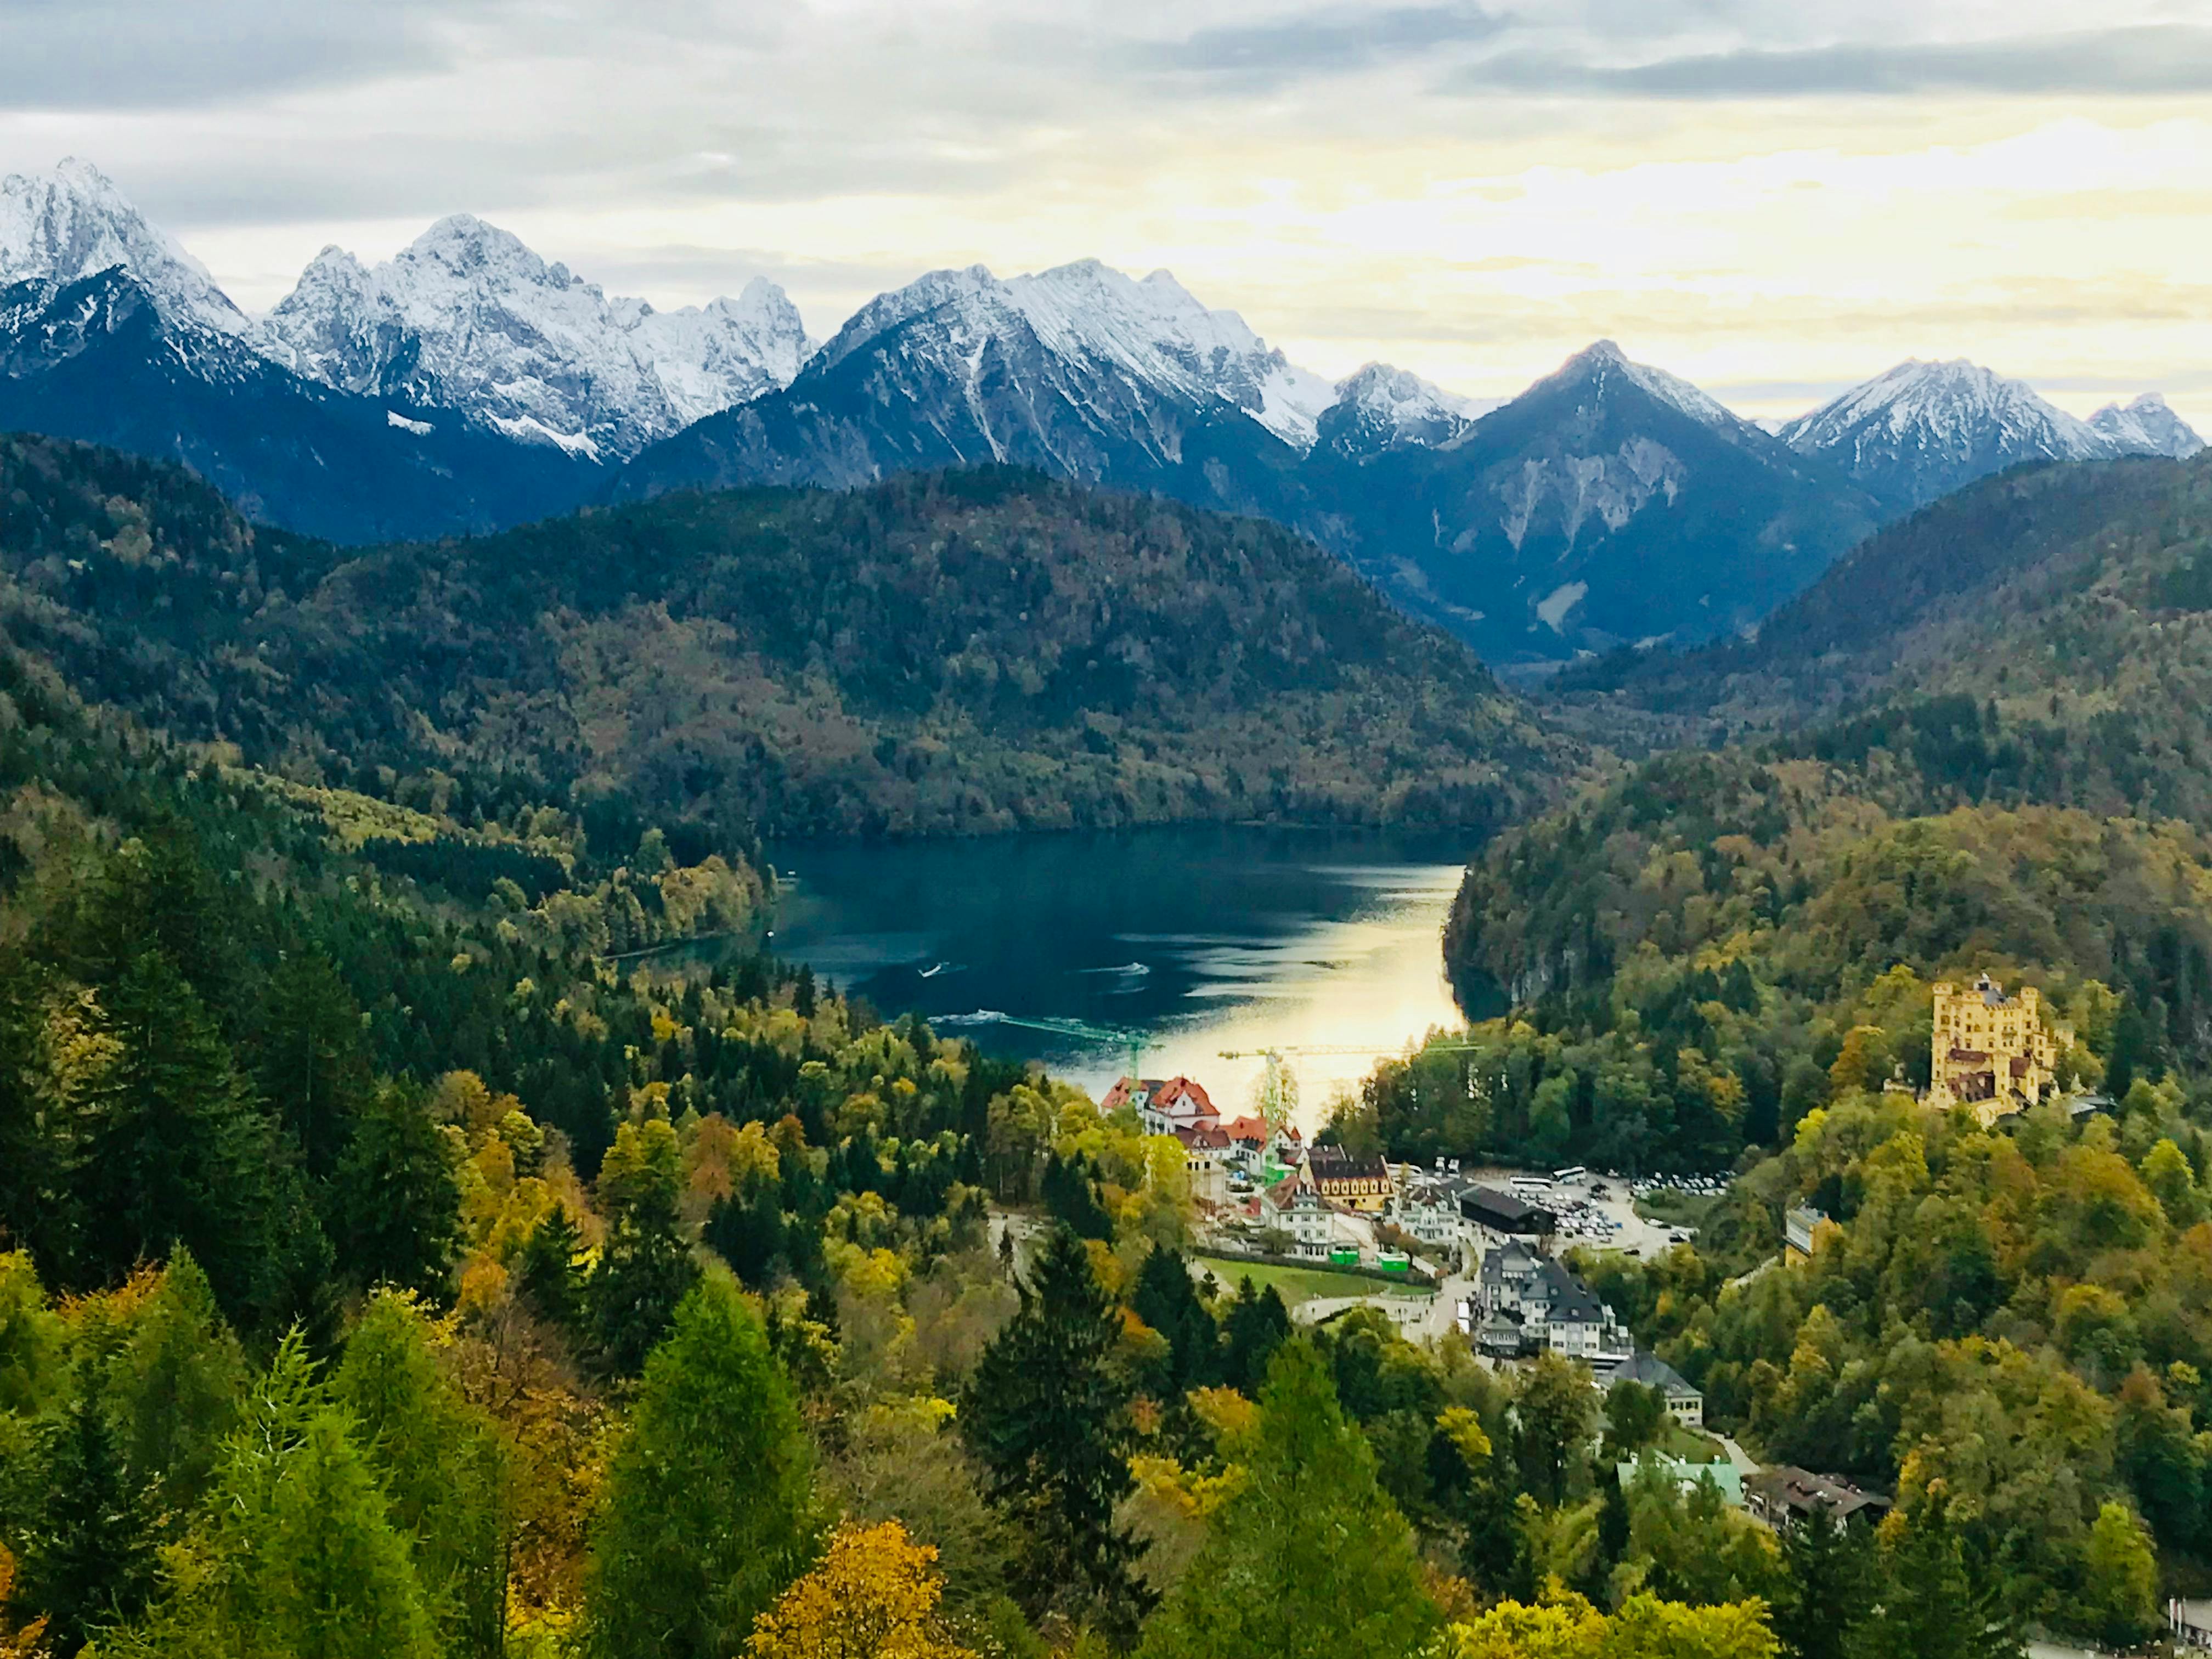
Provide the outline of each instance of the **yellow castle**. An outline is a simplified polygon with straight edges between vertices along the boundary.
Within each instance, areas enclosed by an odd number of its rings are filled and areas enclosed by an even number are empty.
[[[2074,1042],[2071,1029],[2062,1024],[2052,1030],[2044,1025],[2039,993],[2028,986],[2008,998],[2002,985],[1984,973],[1966,990],[1948,981],[1933,986],[1933,1034],[1929,1103],[1945,1109],[1969,1106],[1984,1126],[2039,1102],[2054,1084],[2057,1060]]]

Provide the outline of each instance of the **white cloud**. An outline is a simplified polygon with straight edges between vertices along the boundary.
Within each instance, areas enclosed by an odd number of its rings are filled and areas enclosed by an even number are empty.
[[[1275,0],[912,0],[911,4],[509,0],[299,5],[293,0],[16,0],[0,70],[0,170],[43,167],[71,151],[97,160],[252,306],[270,303],[325,241],[383,256],[444,211],[479,211],[610,288],[683,303],[768,274],[789,287],[819,333],[879,288],[941,264],[1032,269],[1089,253],[1138,270],[1163,265],[1328,373],[1382,356],[1474,393],[1506,393],[1602,333],[1681,372],[1775,401],[1919,355],[1970,355],[2051,385],[2171,387],[2212,428],[2212,131],[2195,76],[2212,67],[2206,0],[2106,0],[2091,36],[2071,0],[1821,0],[1785,8],[1749,0],[1438,0],[1432,4],[1283,4]]]

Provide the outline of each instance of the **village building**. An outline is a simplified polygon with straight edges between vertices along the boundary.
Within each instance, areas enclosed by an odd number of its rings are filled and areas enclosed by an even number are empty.
[[[1860,1519],[1876,1523],[1892,1506],[1889,1499],[1865,1491],[1841,1478],[1813,1474],[1791,1466],[1774,1466],[1747,1477],[1743,1483],[1747,1511],[1777,1531],[1784,1530],[1816,1510],[1825,1510],[1841,1523]]]
[[[1336,1211],[1297,1175],[1291,1173],[1262,1192],[1254,1204],[1260,1226],[1286,1235],[1291,1255],[1318,1259],[1327,1257],[1336,1236]]]
[[[1100,1102],[1100,1112],[1109,1115],[1125,1105],[1134,1108],[1145,1133],[1170,1134],[1183,1127],[1218,1127],[1220,1116],[1200,1085],[1183,1075],[1164,1079],[1143,1079],[1122,1076]]]
[[[1481,1319],[1473,1334],[1475,1348],[1483,1357],[1494,1360],[1513,1359],[1521,1356],[1524,1350],[1525,1333],[1520,1323],[1499,1313]]]
[[[1395,1188],[1387,1162],[1379,1155],[1354,1155],[1338,1146],[1322,1146],[1312,1148],[1304,1164],[1304,1177],[1325,1200],[1368,1215],[1381,1215],[1389,1207]]]
[[[1457,1178],[1430,1176],[1409,1166],[1402,1174],[1389,1217],[1403,1232],[1431,1249],[1449,1249],[1460,1241],[1464,1222],[1458,1203],[1462,1191],[1470,1183]]]
[[[1623,1353],[1630,1346],[1627,1334],[1611,1309],[1558,1261],[1547,1260],[1541,1265],[1535,1286],[1523,1303],[1523,1324],[1532,1346],[1543,1346],[1566,1357],[1595,1363],[1603,1356]]]
[[[1249,1114],[1224,1121],[1220,1126],[1230,1144],[1227,1157],[1230,1168],[1257,1179],[1270,1164],[1285,1170],[1295,1170],[1304,1161],[1303,1138],[1295,1126],[1285,1126],[1271,1136],[1264,1118]]]
[[[1820,1227],[1832,1224],[1829,1217],[1821,1210],[1808,1205],[1801,1205],[1789,1209],[1784,1215],[1785,1242],[1784,1258],[1793,1265],[1809,1261],[1818,1231]]]
[[[1477,1276],[1476,1310],[1486,1322],[1502,1319],[1516,1324],[1520,1334],[1519,1352],[1546,1349],[1596,1364],[1618,1362],[1630,1352],[1630,1342],[1614,1312],[1560,1263],[1537,1255],[1516,1239],[1487,1251]]]
[[[1512,1241],[1486,1252],[1478,1275],[1478,1299],[1481,1311],[1487,1316],[1509,1316],[1519,1320],[1542,1266],[1542,1259],[1519,1241]]]
[[[1555,1231],[1555,1218],[1550,1211],[1513,1194],[1491,1187],[1473,1184],[1460,1194],[1462,1217],[1494,1233],[1529,1237],[1547,1237]]]
[[[1660,1391],[1669,1417],[1688,1428],[1702,1428],[1704,1401],[1702,1393],[1666,1363],[1647,1351],[1632,1347],[1626,1355],[1594,1364],[1594,1375],[1599,1386],[1607,1390],[1621,1382],[1634,1382]]]
[[[1184,1149],[1186,1171],[1194,1199],[1216,1206],[1226,1200],[1231,1139],[1222,1128],[1206,1124],[1175,1130],[1176,1137]]]
[[[2070,1027],[2045,1028],[2039,991],[2029,986],[2008,997],[2002,985],[1984,973],[1965,990],[1948,981],[1934,985],[1929,1104],[1943,1109],[1966,1109],[1984,1126],[2040,1102],[2055,1085],[2057,1062],[2074,1041]]]

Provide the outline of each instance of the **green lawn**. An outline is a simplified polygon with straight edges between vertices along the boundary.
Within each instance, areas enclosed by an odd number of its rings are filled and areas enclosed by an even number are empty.
[[[1331,1272],[1324,1268],[1287,1267],[1199,1255],[1193,1259],[1199,1267],[1212,1275],[1225,1291],[1233,1291],[1242,1278],[1249,1277],[1256,1287],[1273,1286],[1287,1307],[1310,1300],[1370,1295],[1425,1296],[1432,1293],[1411,1285],[1398,1285],[1363,1275]]]
[[[1687,1194],[1669,1189],[1660,1189],[1634,1200],[1634,1209],[1644,1218],[1669,1225],[1702,1228],[1712,1209],[1721,1201],[1718,1197]]]
[[[1662,1429],[1656,1443],[1657,1449],[1687,1462],[1697,1464],[1729,1462],[1728,1453],[1716,1440],[1670,1419]]]

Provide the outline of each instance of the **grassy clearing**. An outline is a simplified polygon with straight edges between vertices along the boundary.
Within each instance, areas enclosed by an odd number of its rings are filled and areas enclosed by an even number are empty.
[[[1280,1266],[1202,1255],[1193,1258],[1200,1267],[1212,1275],[1225,1291],[1233,1290],[1242,1278],[1249,1277],[1256,1287],[1273,1286],[1287,1307],[1310,1300],[1366,1295],[1422,1296],[1431,1293],[1411,1286],[1401,1287],[1365,1276],[1330,1272],[1325,1269]]]
[[[1635,1212],[1645,1219],[1673,1226],[1702,1227],[1714,1207],[1720,1202],[1719,1197],[1688,1194],[1670,1189],[1658,1189],[1633,1200]]]

